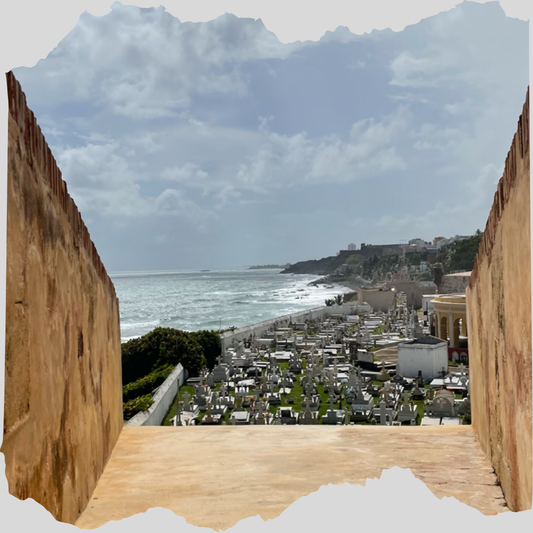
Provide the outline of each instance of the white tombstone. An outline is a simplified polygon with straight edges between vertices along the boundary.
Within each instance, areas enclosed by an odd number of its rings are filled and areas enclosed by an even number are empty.
[[[379,411],[380,425],[391,425],[393,417],[393,409],[387,408],[385,402],[381,401],[379,405]]]
[[[214,422],[214,420],[212,416],[212,411],[211,413],[212,408],[211,404],[208,400],[206,407],[206,413],[205,417],[203,421],[204,423],[209,424]]]
[[[189,393],[187,392],[186,391],[183,395],[184,403],[184,407],[188,408],[190,404],[190,399],[191,397]]]
[[[409,399],[410,395],[408,392],[403,392],[403,403],[400,408],[398,412],[398,420],[401,424],[401,422],[408,421],[413,424],[416,423],[417,409],[416,405],[409,403]]]
[[[347,405],[344,411],[345,413],[345,424],[348,425],[350,424],[351,418],[351,409],[347,408],[349,407]]]

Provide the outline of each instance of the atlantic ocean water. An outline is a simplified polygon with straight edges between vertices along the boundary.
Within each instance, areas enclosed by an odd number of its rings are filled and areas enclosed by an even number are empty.
[[[190,331],[246,326],[272,318],[324,305],[324,300],[351,290],[338,284],[328,289],[324,285],[308,286],[309,282],[317,280],[320,276],[306,275],[280,274],[281,270],[243,268],[235,270],[224,270],[202,271],[185,270],[158,272],[122,272],[110,273],[119,300],[122,342],[145,334],[157,327],[169,327]]]

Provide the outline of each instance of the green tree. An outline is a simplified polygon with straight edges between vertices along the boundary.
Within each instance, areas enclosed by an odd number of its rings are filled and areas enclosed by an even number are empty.
[[[175,367],[174,365],[166,365],[153,371],[149,374],[133,382],[129,383],[123,387],[123,401],[127,402],[135,398],[152,393],[154,389],[161,385],[170,374],[171,374]]]
[[[221,353],[221,341],[219,333],[213,330],[203,330],[191,333],[191,335],[195,338],[202,348],[204,356],[206,360],[207,367],[212,370],[216,365],[216,359]]]
[[[141,337],[122,344],[122,375],[123,385],[133,382],[149,374],[153,371],[165,365],[176,365],[180,363],[185,367],[192,376],[198,375],[201,369],[207,364],[201,345],[195,337],[187,332],[171,328],[157,328]]]
[[[450,270],[472,270],[483,234],[478,229],[475,235],[466,239],[452,243],[449,250],[450,260],[449,259]]]
[[[123,419],[126,421],[132,418],[133,416],[142,411],[146,411],[154,402],[151,398],[150,394],[135,398],[123,404]]]

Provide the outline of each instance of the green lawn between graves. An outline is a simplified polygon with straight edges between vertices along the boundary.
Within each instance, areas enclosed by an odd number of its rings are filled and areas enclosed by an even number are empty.
[[[281,396],[281,406],[289,406],[298,412],[302,412],[302,395],[304,391],[298,380],[303,374],[297,374],[295,379],[294,386],[289,394]],[[320,396],[319,418],[326,414],[326,412],[329,407],[328,401],[329,395],[324,392],[324,385],[319,385],[316,390]],[[178,397],[176,397],[163,421],[162,425],[167,426],[171,425],[170,419],[176,415]],[[424,400],[418,400],[413,402],[417,407],[417,415],[416,424],[420,425],[421,421],[424,416]],[[180,399],[183,402],[183,393],[188,392],[192,398],[196,389],[192,386],[182,386],[179,393]],[[284,362],[279,365],[281,371],[288,369],[289,362]],[[231,413],[229,409],[223,420],[229,425]],[[382,387],[384,382],[376,380],[371,381],[375,386]],[[270,412],[275,415],[278,405],[270,405]],[[196,423],[201,423],[205,413],[201,411]],[[211,390],[219,392],[221,383],[219,383]],[[292,397],[294,401],[292,404],[287,402],[287,397]],[[357,424],[365,425],[369,425],[371,422],[357,422]],[[461,394],[455,394],[456,399],[462,398]],[[374,404],[377,405],[379,398],[374,398]],[[306,364],[305,359],[302,365],[305,370]],[[429,390],[429,385],[426,385],[424,389]],[[235,395],[233,391],[228,393],[233,396]],[[280,390],[275,388],[274,390]]]

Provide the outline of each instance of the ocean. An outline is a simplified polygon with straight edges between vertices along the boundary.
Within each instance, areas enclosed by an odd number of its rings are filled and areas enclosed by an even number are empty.
[[[333,288],[306,286],[311,281],[317,280],[320,276],[310,275],[280,274],[281,270],[264,269],[252,270],[243,268],[236,270],[195,271],[191,270],[136,272],[116,272],[110,274],[119,299],[122,342],[145,334],[157,327],[169,327],[190,331],[246,326],[272,318],[324,305],[324,299],[351,291],[346,287],[335,284]]]

